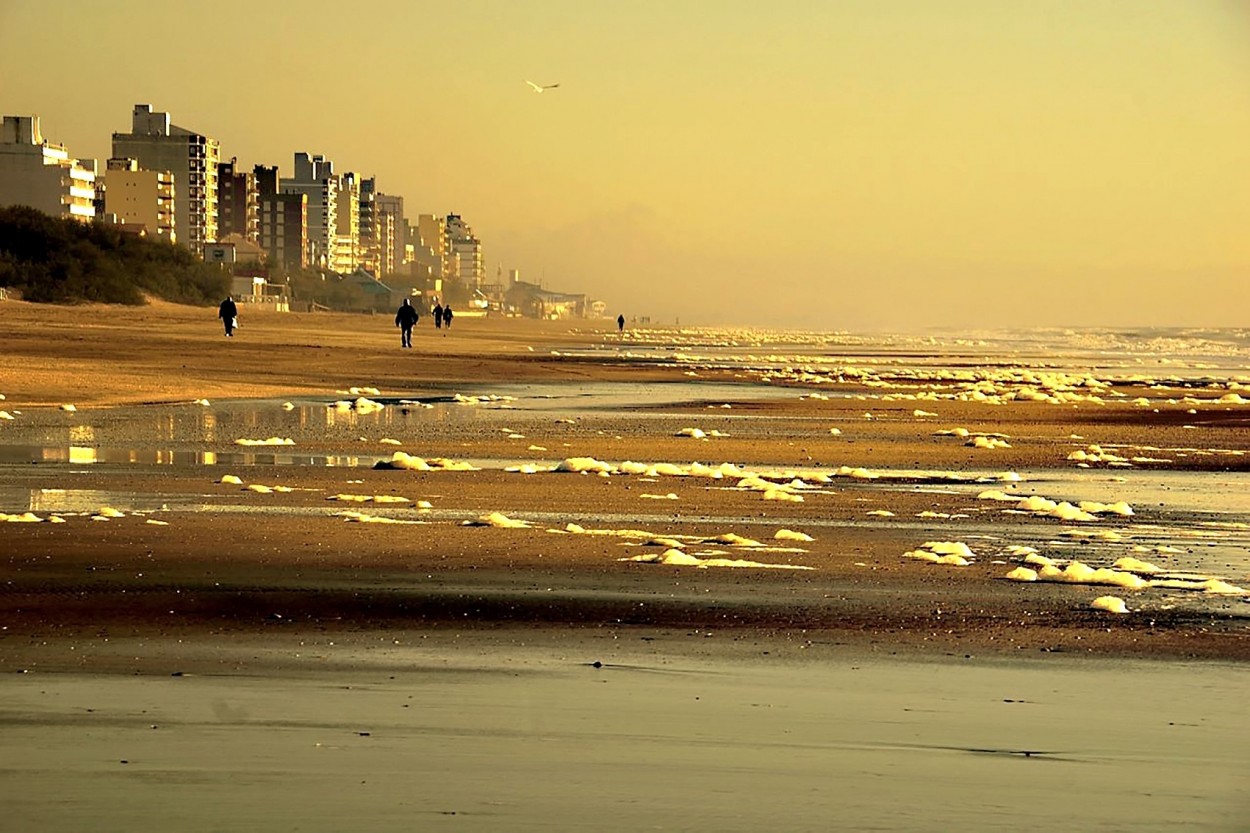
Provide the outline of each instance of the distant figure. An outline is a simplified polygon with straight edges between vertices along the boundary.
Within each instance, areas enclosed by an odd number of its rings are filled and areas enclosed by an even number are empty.
[[[617,319],[618,332],[622,332],[625,324],[625,319],[622,313]]]
[[[442,325],[442,320],[443,308],[437,301],[432,312],[433,317],[436,328],[441,329]]]
[[[449,304],[443,307],[442,317],[444,328],[449,330],[454,316]]]
[[[419,315],[415,307],[411,305],[408,298],[404,298],[395,318],[395,323],[401,330],[401,348],[411,348],[412,331],[419,319]]]
[[[238,308],[230,295],[219,305],[219,318],[222,320],[226,337],[232,337],[233,330],[237,323]]]

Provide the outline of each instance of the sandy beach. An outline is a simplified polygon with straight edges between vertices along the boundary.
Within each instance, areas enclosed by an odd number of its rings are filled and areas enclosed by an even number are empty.
[[[1078,829],[1241,829],[1250,800],[1243,703],[1250,649],[1250,506],[1242,495],[1250,462],[1250,411],[1236,361],[1197,341],[1190,361],[1065,339],[1063,356],[1018,340],[773,337],[615,328],[614,323],[459,317],[447,334],[421,322],[407,351],[388,316],[244,313],[237,337],[225,340],[211,310],[156,303],[136,310],[2,303],[0,343],[0,514],[0,675],[11,830],[135,829],[158,817],[170,829],[476,829]],[[1122,601],[1124,614],[1092,604],[1105,596]]]

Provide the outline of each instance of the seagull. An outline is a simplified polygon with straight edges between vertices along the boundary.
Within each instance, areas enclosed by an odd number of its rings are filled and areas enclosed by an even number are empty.
[[[532,88],[535,93],[541,93],[548,89],[553,89],[559,87],[561,84],[539,85],[527,80],[526,83]]]

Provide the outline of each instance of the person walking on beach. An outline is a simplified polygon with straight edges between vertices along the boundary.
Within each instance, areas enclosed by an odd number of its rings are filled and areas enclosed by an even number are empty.
[[[453,313],[449,304],[443,307],[442,314],[444,329],[449,330],[451,326],[453,318]]]
[[[625,324],[625,319],[622,313],[617,319],[618,333],[622,332]]]
[[[219,310],[218,317],[222,320],[226,337],[232,337],[233,330],[237,322],[237,307],[231,296],[227,296],[219,306]]]
[[[401,330],[401,348],[411,348],[412,331],[419,319],[419,315],[415,307],[411,305],[408,298],[404,298],[395,318],[395,323]]]
[[[442,318],[443,308],[436,300],[432,313],[436,329],[441,329],[442,325]]]

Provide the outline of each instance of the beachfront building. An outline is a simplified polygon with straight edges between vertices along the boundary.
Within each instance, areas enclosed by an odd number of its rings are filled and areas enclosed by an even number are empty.
[[[154,111],[146,104],[136,104],[132,113],[132,129],[130,133],[114,133],[112,137],[113,158],[134,158],[141,169],[172,173],[175,190],[175,225],[180,243],[201,254],[205,244],[217,240],[218,187],[217,170],[220,152],[217,140],[191,130],[172,124],[169,113]]]
[[[389,226],[391,230],[389,244],[385,241],[385,230],[379,232],[379,245],[384,249],[381,259],[384,264],[389,264],[389,269],[384,265],[381,274],[386,275],[404,271],[406,260],[406,248],[409,238],[408,222],[404,212],[404,197],[378,193],[375,198],[375,202],[380,224]]]
[[[254,243],[259,241],[259,199],[254,172],[237,169],[237,158],[232,158],[230,162],[218,163],[218,210],[217,214],[218,240],[224,239],[229,235],[235,235]]]
[[[450,213],[445,220],[445,256],[448,260],[445,275],[454,278],[465,288],[471,291],[479,289],[483,282],[485,270],[481,243],[474,235],[471,228],[464,222],[460,215]]]
[[[178,242],[175,208],[176,196],[173,174],[167,171],[142,170],[136,159],[114,158],[108,161],[103,175],[104,215],[112,222],[145,236],[154,237],[173,243]]]
[[[289,194],[303,194],[307,200],[306,214],[307,218],[308,249],[307,264],[319,268],[333,268],[337,242],[339,181],[333,170],[333,163],[320,155],[311,156],[307,153],[297,152],[294,156],[294,177],[280,179],[279,191]]]
[[[257,165],[252,171],[257,190],[259,206],[258,215],[259,243],[267,254],[270,264],[296,270],[305,268],[309,261],[308,218],[308,199],[305,193],[280,193],[277,166],[268,167]]]
[[[396,224],[396,213],[393,208],[393,199],[377,192],[376,177],[361,180],[359,202],[361,259],[363,268],[377,276],[390,276],[396,272],[395,250]]]
[[[42,138],[39,116],[4,116],[0,134],[0,206],[25,205],[53,216],[89,221],[95,217],[96,164],[94,160],[72,159],[64,146],[47,142]]]
[[[361,266],[360,235],[360,187],[355,173],[349,172],[338,178],[337,214],[334,239],[335,243],[334,254],[331,268],[340,274],[350,274]]]

